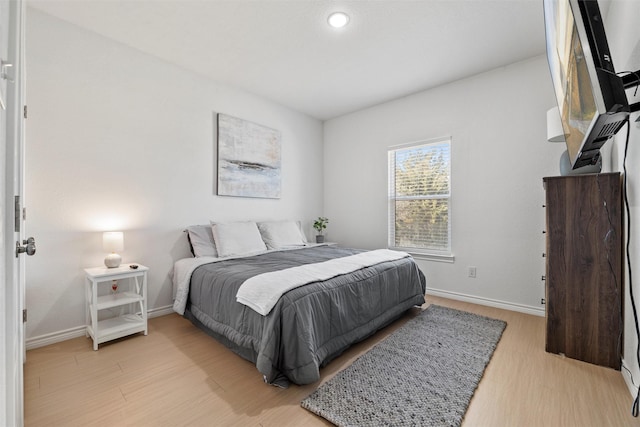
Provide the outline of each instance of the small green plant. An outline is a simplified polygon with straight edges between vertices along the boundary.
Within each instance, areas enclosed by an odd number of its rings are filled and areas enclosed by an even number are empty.
[[[328,218],[322,217],[317,217],[319,218],[315,220],[313,224],[313,228],[318,231],[318,235],[323,235],[324,230],[327,228],[327,225],[329,221]]]

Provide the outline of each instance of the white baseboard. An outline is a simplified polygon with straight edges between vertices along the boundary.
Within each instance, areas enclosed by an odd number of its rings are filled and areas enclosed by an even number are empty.
[[[632,399],[635,399],[638,392],[638,387],[633,384],[633,380],[631,376],[631,374],[627,367],[628,366],[623,357],[622,362],[622,367],[621,372],[624,380],[627,386],[632,397]]]
[[[39,336],[27,339],[25,343],[26,347],[26,350],[29,350],[45,346],[80,337],[85,336],[86,325],[76,327]],[[148,310],[148,318],[158,317],[174,313],[172,306],[166,306]]]
[[[426,288],[426,294],[450,299],[482,305],[529,314],[543,317],[545,316],[545,312],[544,308],[535,307],[486,298],[454,292],[430,288]]]
[[[167,305],[169,306],[160,307],[148,310],[148,318],[152,318],[159,317],[175,313],[175,312],[172,305]]]
[[[544,309],[540,308],[485,298],[464,294],[431,288],[427,288],[426,293],[430,295],[483,305],[514,311],[540,316],[546,315]],[[26,340],[26,349],[29,350],[53,344],[67,340],[85,336],[85,325],[30,338]],[[148,311],[148,318],[158,317],[174,313],[172,306],[159,307]]]
[[[26,346],[26,350],[29,350],[53,344],[71,339],[80,337],[85,335],[86,326],[79,326],[69,329],[55,332],[27,339],[25,344]]]

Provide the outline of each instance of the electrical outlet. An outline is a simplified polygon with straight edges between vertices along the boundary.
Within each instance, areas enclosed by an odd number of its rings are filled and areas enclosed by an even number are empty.
[[[543,298],[541,298],[540,304],[543,305],[547,304],[546,303],[546,300]]]
[[[476,278],[476,267],[474,266],[469,266],[468,269],[468,277],[472,278]]]

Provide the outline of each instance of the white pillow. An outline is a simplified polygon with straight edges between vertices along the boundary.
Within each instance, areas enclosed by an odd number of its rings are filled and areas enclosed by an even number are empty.
[[[307,243],[305,237],[301,231],[298,223],[294,221],[268,221],[257,223],[258,227],[263,240],[269,249],[279,249],[288,247],[303,246]]]
[[[244,255],[267,250],[256,224],[256,222],[245,222],[213,223],[211,227],[214,240],[219,257],[225,257],[235,255]]]
[[[185,230],[188,234],[189,241],[191,246],[193,255],[196,257],[210,256],[208,257],[219,257],[216,249],[211,227],[210,225],[191,225]]]

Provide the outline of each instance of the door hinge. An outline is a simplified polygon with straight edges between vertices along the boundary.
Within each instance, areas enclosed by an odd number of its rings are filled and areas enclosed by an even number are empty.
[[[23,309],[22,314],[22,319],[23,323],[26,323],[27,321],[27,309]]]
[[[21,214],[20,197],[21,196],[18,195],[14,196],[14,231],[16,232],[20,232]]]
[[[23,109],[23,113],[24,119],[27,119],[27,105],[24,105]]]

